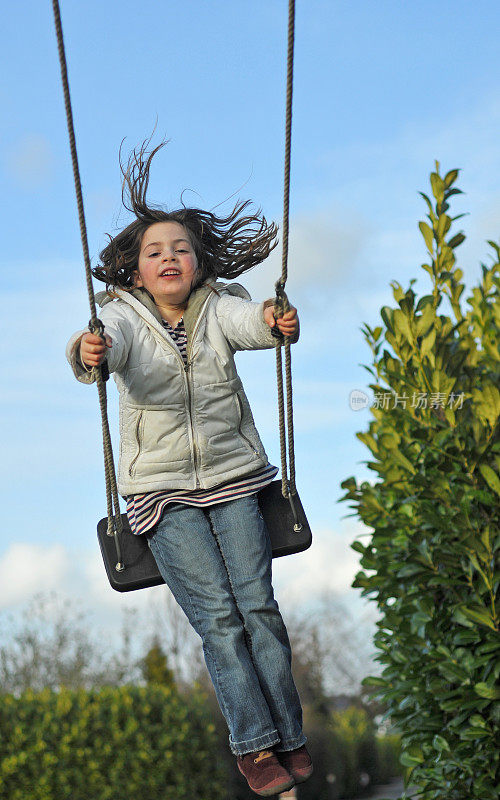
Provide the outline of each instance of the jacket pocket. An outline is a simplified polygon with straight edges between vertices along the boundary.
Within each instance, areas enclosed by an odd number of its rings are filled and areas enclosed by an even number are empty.
[[[241,398],[239,394],[240,393],[236,393],[236,397],[238,409],[239,418],[238,425],[238,433],[239,435],[254,454],[259,455],[258,451],[254,445],[247,436],[243,433],[242,429],[243,413],[243,406]]]
[[[136,452],[129,465],[129,476],[133,476],[135,472],[135,467],[141,451],[141,434],[144,412],[140,411],[135,427]]]

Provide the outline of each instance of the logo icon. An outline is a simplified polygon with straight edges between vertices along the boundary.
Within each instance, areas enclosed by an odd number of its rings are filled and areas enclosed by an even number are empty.
[[[367,394],[361,390],[355,389],[350,392],[349,397],[349,405],[351,410],[358,411],[368,406],[369,404],[369,398]]]

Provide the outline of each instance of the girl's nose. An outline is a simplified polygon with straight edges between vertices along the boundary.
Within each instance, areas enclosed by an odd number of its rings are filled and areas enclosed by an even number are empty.
[[[176,256],[174,251],[164,253],[163,261],[174,260],[175,260]]]

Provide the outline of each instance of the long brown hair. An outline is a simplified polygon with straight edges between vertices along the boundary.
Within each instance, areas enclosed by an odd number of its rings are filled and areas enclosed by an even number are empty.
[[[154,156],[167,142],[163,142],[148,153],[149,138],[138,150],[134,149],[125,167],[120,159],[120,167],[123,175],[122,200],[124,207],[135,214],[136,219],[114,237],[108,235],[109,243],[100,253],[101,264],[92,270],[94,276],[110,286],[126,289],[133,288],[143,234],[153,223],[174,221],[181,224],[187,232],[198,261],[198,268],[191,290],[202,284],[208,279],[225,278],[232,279],[251,269],[265,259],[278,243],[277,236],[278,229],[275,223],[268,224],[259,208],[255,214],[243,214],[252,201],[237,202],[229,215],[220,217],[209,211],[184,206],[171,212],[148,204],[146,198],[151,163]]]

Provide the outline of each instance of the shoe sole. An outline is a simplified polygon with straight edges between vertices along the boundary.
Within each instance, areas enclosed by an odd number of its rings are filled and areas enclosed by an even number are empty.
[[[295,772],[293,773],[293,777],[296,785],[304,782],[309,779],[313,772],[313,768],[312,766],[306,770],[308,771],[306,772],[299,773]]]
[[[292,788],[295,784],[294,780],[283,783],[284,784],[268,789],[264,789],[258,790],[254,789],[248,784],[250,789],[255,793],[260,796],[266,797],[275,796],[285,792]]]
[[[251,786],[243,772],[238,764],[238,768],[240,772],[246,779],[249,787],[253,792],[260,796],[267,797],[273,796],[284,792],[290,790],[294,786],[296,782],[294,778],[291,779],[271,788],[256,789]]]

